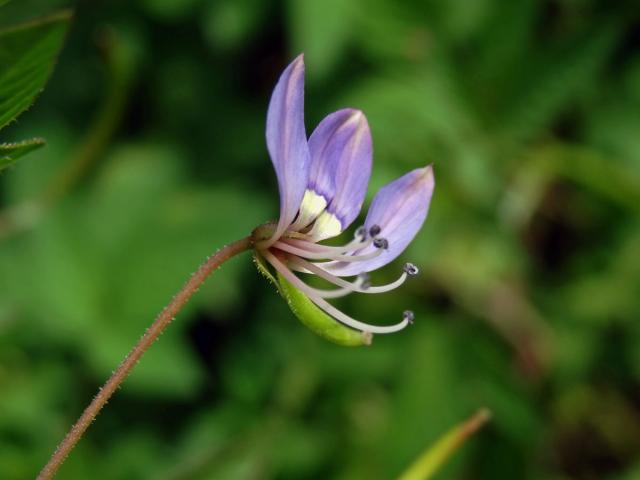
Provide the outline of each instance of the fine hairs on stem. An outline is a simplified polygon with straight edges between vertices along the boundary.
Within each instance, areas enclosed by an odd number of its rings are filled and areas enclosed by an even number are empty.
[[[100,390],[62,441],[48,462],[43,468],[38,476],[38,480],[47,480],[53,478],[59,468],[66,458],[103,407],[125,379],[144,354],[171,322],[193,295],[202,285],[208,277],[226,261],[252,247],[252,237],[246,237],[224,247],[207,259],[189,279],[182,288],[159,315]]]

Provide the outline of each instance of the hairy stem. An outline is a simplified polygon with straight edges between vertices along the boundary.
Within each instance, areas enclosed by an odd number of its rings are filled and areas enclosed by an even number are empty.
[[[159,315],[101,389],[59,445],[49,461],[40,472],[37,480],[45,480],[53,478],[58,469],[103,407],[125,379],[144,354],[171,322],[183,307],[209,276],[226,261],[252,247],[252,237],[246,237],[224,247],[206,260],[190,278],[172,300]]]

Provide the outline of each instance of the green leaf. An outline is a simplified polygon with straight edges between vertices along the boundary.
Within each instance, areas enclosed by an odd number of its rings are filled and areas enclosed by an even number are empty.
[[[0,129],[5,126],[31,105],[44,86],[51,72],[57,56],[61,49],[71,16],[71,12],[65,11],[49,17],[0,31]]]
[[[425,480],[430,479],[451,456],[461,447],[463,443],[489,420],[491,415],[489,411],[485,409],[481,409],[469,419],[453,428],[443,436],[433,445],[426,449],[414,463],[400,476],[399,480]]]
[[[17,159],[30,152],[44,145],[45,141],[39,137],[32,139],[14,143],[4,143],[0,144],[0,171],[12,165]]]
[[[279,289],[292,311],[301,322],[312,331],[318,335],[334,343],[344,346],[355,346],[370,345],[372,337],[370,333],[362,332],[354,330],[345,326],[328,315],[321,310],[305,295],[294,287],[278,273],[277,277],[278,281]],[[258,262],[255,263],[261,271],[264,267]]]

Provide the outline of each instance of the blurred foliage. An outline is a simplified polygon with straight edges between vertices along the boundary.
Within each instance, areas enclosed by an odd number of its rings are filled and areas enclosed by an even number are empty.
[[[12,143],[0,143],[0,170],[4,169],[13,164],[16,160],[30,152],[44,145],[44,140],[38,138],[29,140]]]
[[[441,468],[444,463],[449,460],[464,443],[490,420],[491,414],[489,410],[485,409],[480,409],[471,417],[453,428],[441,436],[434,444],[429,446],[400,476],[398,480],[427,480],[433,477]]]
[[[26,207],[13,210],[12,221],[27,226],[3,237],[0,244],[0,479],[32,478],[97,389],[186,278],[208,254],[277,214],[277,189],[264,144],[265,108],[278,73],[298,51],[306,51],[308,129],[337,107],[358,107],[366,113],[374,135],[375,163],[370,193],[406,170],[434,162],[437,185],[429,220],[404,257],[421,266],[423,274],[386,298],[348,298],[341,306],[359,319],[387,324],[407,307],[416,311],[416,325],[400,334],[376,337],[371,348],[346,349],[327,343],[300,326],[276,291],[256,272],[248,255],[234,260],[217,272],[125,383],[61,470],[60,478],[253,479],[257,478],[388,479],[398,475],[427,445],[483,404],[493,410],[493,420],[435,479],[640,479],[640,126],[640,12],[635,1],[573,0],[474,1],[308,0],[269,3],[256,0],[87,0],[71,6],[66,0],[20,0],[1,7],[0,27],[58,7],[75,6],[75,21],[51,82],[36,106],[3,131],[3,142],[43,135],[49,143],[0,179],[0,202],[6,211],[29,203],[72,167],[77,149],[95,135],[94,111],[120,97],[122,108],[110,112],[111,132],[90,148],[91,159],[39,217]],[[118,34],[135,60],[121,97],[114,96],[113,63],[99,46],[105,27]],[[380,283],[395,277],[396,267],[375,274]]]
[[[32,105],[36,96],[39,94],[51,72],[55,60],[61,49],[63,40],[67,30],[70,16],[67,11],[49,17],[0,30],[0,129],[5,126]],[[39,147],[44,143],[40,138],[20,142],[0,144],[0,171],[13,164],[18,158]]]

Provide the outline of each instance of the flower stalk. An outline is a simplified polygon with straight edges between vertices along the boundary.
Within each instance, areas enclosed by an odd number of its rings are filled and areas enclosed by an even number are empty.
[[[59,445],[47,464],[43,468],[37,478],[39,480],[47,480],[52,479],[64,461],[101,410],[125,379],[144,354],[158,338],[190,299],[199,289],[209,276],[225,262],[235,256],[250,249],[253,243],[251,237],[246,237],[224,247],[207,259],[189,279],[172,300],[159,315],[119,366],[103,386]]]

